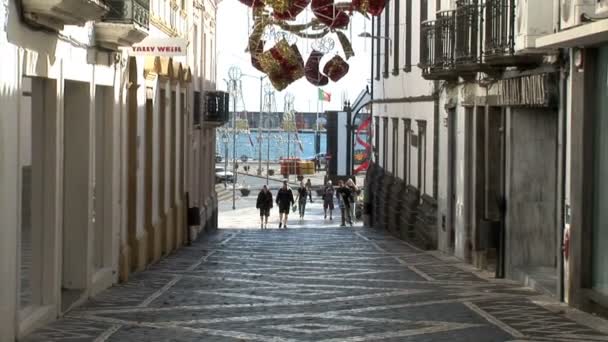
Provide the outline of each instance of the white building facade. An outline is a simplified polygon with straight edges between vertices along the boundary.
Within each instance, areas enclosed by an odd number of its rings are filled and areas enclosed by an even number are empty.
[[[0,2],[0,52],[3,56],[0,77],[0,174],[1,258],[0,271],[4,284],[0,297],[0,341],[11,341],[52,320],[113,284],[127,279],[131,272],[138,271],[196,236],[201,230],[214,228],[213,213],[216,207],[211,167],[201,161],[214,159],[214,131],[194,124],[196,112],[201,113],[203,104],[194,109],[194,92],[214,90],[214,48],[195,49],[203,44],[201,35],[212,42],[214,38],[215,2],[156,0],[55,2],[30,0],[6,1]],[[183,57],[136,57],[130,55],[130,46],[147,37],[180,37],[189,40],[188,51]],[[195,209],[204,220],[188,219],[189,207],[204,207],[196,203],[206,203],[204,210]],[[193,174],[199,174],[197,182],[192,181]]]
[[[560,167],[563,163],[561,141],[558,133],[563,125],[558,112],[559,98],[557,56],[555,51],[535,49],[536,38],[553,31],[551,16],[537,16],[538,12],[554,14],[554,3],[548,1],[486,0],[442,0],[428,4],[429,20],[421,25],[421,67],[425,78],[437,81],[441,124],[439,130],[438,183],[438,248],[482,268],[495,271],[498,276],[524,281],[554,295],[559,295],[560,255],[560,227],[563,220],[559,198],[563,196]]]
[[[564,166],[563,173],[564,194],[561,204],[564,210],[563,240],[564,252],[563,256],[564,272],[562,279],[564,291],[563,299],[571,305],[581,309],[604,315],[608,315],[608,248],[607,183],[605,177],[608,163],[606,133],[608,67],[608,0],[574,0],[570,1],[552,1],[555,10],[552,19],[553,31],[536,39],[536,48],[542,50],[552,49],[558,51],[560,72],[559,85],[561,99],[559,109],[561,119],[565,124],[560,132],[564,146],[563,151]]]
[[[372,19],[372,110],[374,121],[374,140],[375,160],[368,174],[368,188],[379,190],[368,193],[367,201],[371,206],[371,224],[388,229],[396,235],[421,245],[426,248],[436,248],[437,238],[435,219],[437,195],[437,164],[438,100],[436,84],[422,77],[422,71],[417,66],[420,61],[420,23],[426,20],[427,11],[420,1],[405,0],[388,2],[383,14]],[[421,212],[417,219],[414,213]]]

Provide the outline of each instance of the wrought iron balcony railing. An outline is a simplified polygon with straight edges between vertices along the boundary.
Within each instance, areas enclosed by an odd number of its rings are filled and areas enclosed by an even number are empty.
[[[453,71],[454,61],[454,42],[455,36],[454,15],[454,11],[443,11],[437,13],[437,19],[433,21],[426,21],[421,24],[421,52],[420,67],[422,68],[424,76],[429,79],[439,79]]]
[[[480,9],[478,0],[457,0],[455,14],[455,37],[454,60],[456,67],[470,65],[478,65],[481,61],[480,41],[481,37],[480,32],[481,22]]]
[[[486,0],[485,5],[484,56],[489,59],[506,55],[513,55],[514,51],[514,42],[515,4],[514,0]]]
[[[221,91],[210,91],[205,94],[205,100],[204,121],[208,123],[222,124],[226,123],[229,119],[229,104],[230,98],[229,93]]]
[[[150,0],[105,0],[106,4],[110,7],[110,10],[103,19],[104,22],[130,24],[136,24],[148,30],[149,26]]]

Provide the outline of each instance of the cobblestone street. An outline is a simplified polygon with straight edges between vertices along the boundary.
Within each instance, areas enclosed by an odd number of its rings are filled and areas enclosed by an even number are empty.
[[[225,229],[171,255],[125,284],[113,287],[62,319],[30,335],[25,341],[273,341],[281,342],[314,341],[354,342],[359,341],[448,341],[452,342],[519,341],[608,341],[608,335],[578,322],[607,327],[603,321],[559,305],[535,292],[511,282],[491,280],[473,272],[454,259],[419,250],[382,232],[367,228],[325,228],[317,206],[311,206],[313,220],[289,230]]]

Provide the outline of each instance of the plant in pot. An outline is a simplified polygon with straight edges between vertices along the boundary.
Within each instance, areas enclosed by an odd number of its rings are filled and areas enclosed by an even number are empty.
[[[249,187],[247,186],[243,187],[242,188],[241,186],[240,191],[243,196],[247,196],[249,195],[251,191]]]
[[[275,172],[274,169],[269,169],[268,171],[268,175],[273,176]]]

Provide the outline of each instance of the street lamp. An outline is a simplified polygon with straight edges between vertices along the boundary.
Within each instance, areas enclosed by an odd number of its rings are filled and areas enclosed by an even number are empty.
[[[257,172],[258,176],[262,174],[262,169],[261,158],[262,160],[261,129],[262,116],[263,106],[263,80],[268,76],[266,75],[257,76],[246,74],[241,75],[254,78],[259,78],[260,82],[260,91],[259,96],[260,96],[259,100],[260,100],[259,106],[260,110],[259,109],[258,132],[258,147],[259,153],[258,164],[258,168]]]
[[[376,39],[381,40],[388,40],[389,42],[389,54],[392,54],[392,40],[390,37],[384,36],[377,36],[373,35],[368,32],[363,32],[358,35],[358,36],[364,38]]]
[[[222,139],[225,149],[225,159],[224,157],[225,162],[224,175],[224,183],[226,189],[227,187],[227,180],[228,160],[228,144],[229,140],[226,131],[224,131],[222,135]]]
[[[232,87],[233,111],[232,121],[233,143],[233,178],[233,188],[232,209],[235,210],[236,186],[237,173],[236,166],[236,103],[237,87],[237,83],[240,79],[242,75],[241,69],[236,66],[231,66],[228,72],[230,83]]]

